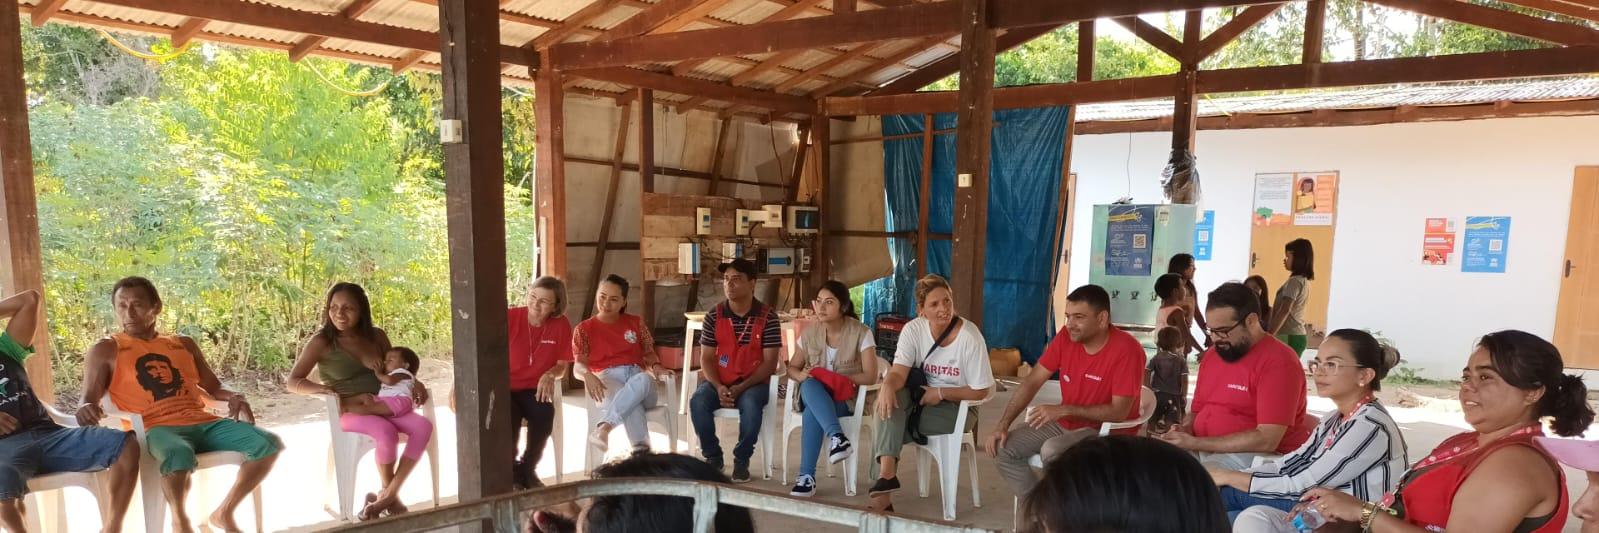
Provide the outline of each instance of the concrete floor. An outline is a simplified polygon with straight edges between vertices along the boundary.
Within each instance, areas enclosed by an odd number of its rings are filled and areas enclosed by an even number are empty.
[[[268,531],[316,531],[338,526],[323,509],[323,492],[329,427],[322,412],[306,412],[293,422],[269,426],[289,444],[275,471],[264,484],[267,512],[264,525]],[[1011,525],[1012,495],[1000,480],[991,459],[980,452],[978,466],[983,507],[974,509],[964,468],[957,502],[958,523],[1006,531]],[[1390,408],[1406,435],[1412,461],[1418,460],[1437,443],[1465,428],[1458,414],[1420,408]],[[940,517],[940,501],[935,478],[928,498],[917,497],[916,484],[920,476],[908,451],[906,464],[901,470],[903,489],[894,500],[899,513],[926,518]],[[441,407],[438,414],[441,457],[438,488],[446,504],[457,494],[455,462],[455,426],[453,413]],[[865,489],[871,484],[863,461],[859,478],[859,497],[845,497],[842,473],[832,479],[821,475],[815,501],[846,505],[865,505]],[[798,431],[792,437],[790,475],[784,479],[778,460],[771,480],[761,479],[760,451],[755,457],[756,478],[746,487],[786,495],[798,464]],[[761,530],[797,533],[850,530],[801,519],[761,513],[757,515]],[[69,488],[70,531],[96,531],[99,524],[86,493]],[[564,453],[562,468],[568,480],[582,477],[584,432],[572,429],[563,435]],[[432,485],[426,460],[401,494],[415,510],[427,509]],[[586,428],[585,399],[574,391],[566,396],[563,418],[565,428]],[[979,410],[979,429],[985,433],[998,418],[1012,393],[1004,392]],[[363,464],[358,481],[358,494],[376,490],[378,484],[374,470]],[[547,482],[554,482],[555,462],[548,448],[538,471]],[[127,523],[127,531],[140,531],[143,519],[137,494]],[[199,517],[209,512],[211,504],[196,501],[203,492],[197,484],[190,514]],[[726,444],[734,441],[735,423],[729,420],[719,423],[719,433]],[[1573,498],[1585,488],[1585,478],[1567,470]],[[1311,397],[1311,410],[1319,415],[1333,409],[1329,400]],[[686,417],[679,417],[680,452],[688,443]],[[218,484],[232,483],[231,468],[223,468],[213,477]],[[667,436],[654,430],[651,440],[656,449],[666,450]],[[253,511],[247,502],[240,510],[239,523],[250,524]],[[860,452],[869,451],[870,436],[865,438]],[[612,436],[621,450],[622,431]],[[1578,532],[1575,522],[1565,530]],[[1590,439],[1599,436],[1599,432],[1590,431]]]

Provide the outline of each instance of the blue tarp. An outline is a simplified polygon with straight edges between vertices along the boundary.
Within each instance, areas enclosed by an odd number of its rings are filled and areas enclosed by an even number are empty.
[[[1052,246],[1060,182],[1067,107],[997,111],[993,129],[984,289],[983,332],[990,347],[1017,347],[1027,361],[1036,361],[1053,331],[1049,331],[1050,277],[1053,258],[1058,257],[1058,247]],[[920,137],[884,141],[884,168],[888,232],[917,230],[923,143]],[[889,241],[896,274],[867,284],[864,309],[868,321],[880,311],[914,315],[914,285],[917,266],[913,239],[894,238]],[[955,135],[934,136],[929,227],[930,233],[953,233]],[[884,136],[922,133],[923,115],[882,116]],[[951,242],[935,239],[929,243],[929,272],[950,276]],[[956,125],[955,113],[934,115],[934,130],[954,129]]]

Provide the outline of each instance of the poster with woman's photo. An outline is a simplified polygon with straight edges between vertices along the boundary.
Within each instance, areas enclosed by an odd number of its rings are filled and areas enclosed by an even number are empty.
[[[1334,173],[1300,173],[1295,175],[1293,203],[1295,225],[1332,225],[1336,203],[1338,175]]]

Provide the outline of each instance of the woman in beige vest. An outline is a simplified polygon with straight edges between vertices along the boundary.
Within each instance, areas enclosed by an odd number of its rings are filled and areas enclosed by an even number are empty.
[[[847,402],[835,400],[835,392],[853,392],[839,389],[875,384],[878,378],[876,348],[872,332],[859,320],[847,288],[841,282],[829,280],[819,289],[813,304],[818,324],[804,330],[799,336],[797,348],[788,364],[788,377],[798,384],[803,416],[800,472],[791,491],[792,496],[808,497],[814,494],[816,465],[824,437],[830,437],[829,462],[835,464],[848,458],[854,450],[844,434],[838,418],[853,412]]]

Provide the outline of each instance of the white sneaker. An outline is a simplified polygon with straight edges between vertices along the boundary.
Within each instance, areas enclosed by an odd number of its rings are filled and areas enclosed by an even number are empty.
[[[791,496],[802,497],[809,497],[815,494],[815,479],[812,475],[801,474],[796,478],[796,482],[790,491]]]
[[[853,448],[849,440],[841,434],[836,434],[831,437],[831,445],[829,457],[830,463],[835,464],[845,460],[853,454]]]

